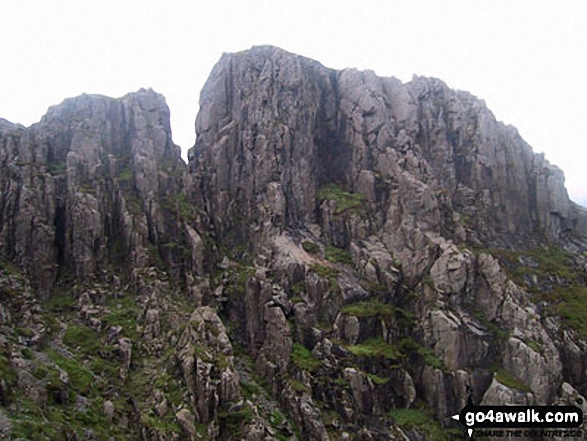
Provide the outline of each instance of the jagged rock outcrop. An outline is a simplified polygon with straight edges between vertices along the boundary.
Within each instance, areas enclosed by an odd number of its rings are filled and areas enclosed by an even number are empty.
[[[222,55],[203,89],[196,124],[197,137],[186,168],[172,139],[165,99],[149,89],[115,99],[87,94],[51,108],[39,123],[27,128],[0,119],[0,434],[57,439],[59,430],[72,439],[118,437],[151,440],[204,439],[356,440],[427,439],[441,432],[447,439],[462,438],[462,430],[449,418],[467,403],[572,404],[586,395],[587,210],[568,200],[561,171],[531,150],[513,127],[498,123],[482,101],[465,92],[451,90],[439,80],[417,77],[407,83],[352,69],[337,71],[274,47],[256,47],[242,53]]]
[[[40,122],[28,128],[14,127],[3,131],[0,143],[0,184],[3,189],[0,201],[0,234],[3,255],[26,270],[42,292],[48,293],[62,268],[78,278],[88,278],[109,266],[129,262],[140,266],[149,263],[149,246],[156,246],[168,258],[169,252],[165,245],[178,236],[185,234],[177,219],[169,215],[178,210],[176,198],[181,187],[177,177],[183,169],[179,148],[172,143],[169,122],[169,111],[162,96],[150,90],[143,90],[117,100],[101,96],[87,95],[67,100],[50,109]]]
[[[200,112],[196,121],[197,143],[190,151],[186,186],[196,203],[207,208],[209,226],[220,244],[227,247],[242,247],[258,266],[269,266],[278,284],[286,287],[292,309],[268,295],[247,296],[227,303],[228,311],[236,317],[247,311],[247,332],[254,332],[248,348],[256,354],[272,321],[250,327],[251,310],[260,316],[271,306],[297,325],[294,337],[311,350],[331,335],[343,341],[340,352],[346,347],[378,352],[367,345],[375,341],[399,348],[420,367],[410,371],[419,399],[432,406],[440,419],[464,406],[469,387],[477,400],[500,401],[507,372],[535,403],[550,403],[558,396],[563,379],[564,342],[544,322],[544,309],[519,280],[512,284],[507,266],[524,266],[523,258],[514,263],[492,255],[491,249],[528,250],[540,246],[565,246],[572,252],[585,248],[585,210],[568,199],[561,171],[531,150],[513,127],[497,122],[484,103],[466,92],[452,91],[440,80],[415,77],[409,84],[350,69],[338,72],[274,47],[257,47],[243,53],[223,55],[202,91]],[[353,378],[351,404],[363,425],[365,415],[379,414],[377,405],[363,403],[358,372]],[[368,363],[361,367],[370,374],[390,380],[389,361],[378,368]],[[381,320],[387,303],[404,312],[404,320]],[[332,402],[322,397],[322,405],[329,410],[348,399],[336,394]],[[359,302],[362,307],[336,317],[342,306]],[[375,298],[382,302],[376,312],[362,302]],[[339,354],[332,364],[339,369],[346,364]],[[586,276],[579,271],[574,283],[583,284]],[[354,267],[354,278],[341,263]],[[335,325],[332,333],[318,328]],[[314,392],[322,386],[309,380]],[[283,369],[270,371],[276,377]],[[373,389],[366,396],[377,397]]]

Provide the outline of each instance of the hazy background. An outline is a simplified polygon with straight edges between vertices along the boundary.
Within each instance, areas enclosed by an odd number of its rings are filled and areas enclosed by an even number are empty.
[[[570,197],[587,206],[587,182],[584,162],[587,151],[587,1],[413,1],[202,1],[44,1],[2,0],[0,14],[0,116],[27,126],[39,120],[49,106],[85,92],[118,97],[146,86],[164,95],[170,108],[174,141],[186,152],[195,140],[194,125],[200,91],[210,71],[223,52],[235,52],[260,44],[271,44],[315,59],[328,67],[370,69],[383,76],[393,76],[408,82],[414,74],[441,78],[452,88],[466,90],[485,100],[498,119],[515,126],[537,152],[545,152],[547,159],[565,170]]]

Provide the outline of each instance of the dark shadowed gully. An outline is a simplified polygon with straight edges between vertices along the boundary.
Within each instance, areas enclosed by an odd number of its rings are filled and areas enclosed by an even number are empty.
[[[568,199],[562,171],[531,150],[513,127],[497,122],[485,103],[466,92],[452,91],[441,80],[417,77],[408,83],[352,69],[335,71],[309,59],[267,46],[221,57],[203,89],[196,124],[197,137],[186,167],[171,137],[168,108],[163,97],[147,89],[116,99],[89,94],[66,100],[28,129],[0,119],[0,439],[194,440],[462,440],[465,430],[451,418],[471,399],[478,405],[577,405],[587,393],[587,211]]]

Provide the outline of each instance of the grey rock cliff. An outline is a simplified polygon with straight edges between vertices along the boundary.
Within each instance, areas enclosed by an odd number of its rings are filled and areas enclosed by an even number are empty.
[[[65,100],[29,129],[0,119],[0,419],[3,433],[24,438],[37,434],[53,440],[59,431],[72,439],[117,437],[150,440],[205,439],[356,440],[427,439],[441,432],[448,439],[462,439],[462,430],[448,418],[464,406],[471,392],[474,403],[567,404],[587,394],[587,333],[587,210],[568,200],[562,172],[530,149],[513,127],[497,122],[484,103],[468,93],[452,90],[440,80],[417,77],[407,83],[351,69],[339,71],[271,46],[221,56],[203,89],[196,124],[196,140],[186,168],[171,137],[169,110],[162,96],[145,89],[118,99],[89,95]]]

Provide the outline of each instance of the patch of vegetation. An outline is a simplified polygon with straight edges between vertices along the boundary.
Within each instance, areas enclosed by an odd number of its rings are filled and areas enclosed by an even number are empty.
[[[92,355],[96,355],[102,346],[94,330],[82,325],[80,326],[70,326],[65,332],[63,339],[63,343],[73,349],[79,348],[84,354]]]
[[[350,315],[358,317],[392,317],[395,313],[395,307],[392,305],[384,303],[379,298],[373,298],[369,300],[346,305],[341,308],[341,312],[346,315]]]
[[[587,286],[573,285],[569,287],[558,289],[558,294],[561,300],[554,305],[549,310],[560,316],[565,324],[578,332],[582,339],[587,339]]]
[[[75,303],[75,298],[71,290],[65,291],[55,290],[50,296],[43,304],[45,310],[57,313],[61,313],[71,311],[74,309]]]
[[[3,355],[0,355],[0,378],[4,379],[4,380],[9,388],[15,385],[18,377],[15,369],[11,365],[7,357]]]
[[[242,295],[246,292],[246,285],[249,279],[255,275],[255,268],[240,264],[236,269],[230,271],[230,275],[225,286],[228,297],[232,299],[236,299]]]
[[[125,195],[126,207],[132,215],[139,215],[143,214],[143,209],[141,200],[139,196],[135,192],[131,192]]]
[[[400,340],[398,345],[400,350],[402,354],[406,355],[414,352],[418,354],[423,360],[425,364],[440,370],[444,371],[448,370],[443,360],[436,355],[432,349],[423,346],[410,337],[405,337]]]
[[[258,386],[256,384],[245,382],[247,381],[241,380],[240,383],[241,388],[245,397],[245,398],[250,399],[260,394],[260,390]]]
[[[97,357],[91,361],[89,365],[90,369],[96,374],[102,376],[104,379],[109,380],[117,379],[119,374],[119,366],[114,362],[101,357]]]
[[[380,377],[374,374],[368,373],[367,374],[368,378],[376,385],[384,385],[388,383],[389,382],[389,378],[386,378]]]
[[[527,385],[522,381],[511,374],[503,368],[500,368],[495,371],[495,378],[498,382],[507,387],[516,389],[520,390],[524,392],[531,392],[531,390],[528,385]]]
[[[162,418],[158,416],[153,414],[141,413],[140,418],[141,423],[147,428],[151,429],[155,431],[160,435],[171,434],[177,434],[181,432],[181,429],[179,425],[174,419],[168,418]]]
[[[133,180],[133,172],[130,166],[126,165],[120,172],[118,178],[120,182],[127,183]]]
[[[335,291],[339,291],[340,287],[337,280],[339,274],[339,270],[335,268],[328,266],[318,264],[314,264],[310,266],[310,270],[316,273],[319,277],[323,278],[328,279],[331,289]]]
[[[305,281],[301,281],[296,283],[291,287],[293,293],[297,295],[302,294],[300,293],[306,292],[307,288]]]
[[[359,344],[347,346],[347,350],[356,356],[374,358],[383,358],[393,360],[397,360],[401,357],[399,351],[394,347],[381,338],[371,338]]]
[[[306,385],[302,382],[296,379],[289,379],[288,382],[291,387],[296,391],[303,393],[307,393],[310,394],[311,392],[311,388]]]
[[[97,189],[94,187],[88,184],[81,184],[79,187],[80,191],[84,193],[92,194],[96,194],[97,193]]]
[[[426,440],[442,441],[461,440],[463,437],[463,433],[458,429],[446,429],[441,426],[441,424],[430,415],[422,410],[416,409],[394,409],[390,411],[390,415],[395,421],[397,425],[408,430],[413,429],[421,429],[426,435]]]
[[[195,210],[192,204],[187,200],[186,195],[182,192],[168,198],[164,201],[163,206],[172,213],[176,213],[182,221],[187,222],[192,221],[195,216]]]
[[[483,326],[487,328],[497,342],[505,342],[509,339],[510,333],[508,330],[504,329],[496,323],[488,320],[480,310],[476,310],[473,315],[476,320],[480,322]]]
[[[320,251],[320,247],[316,244],[313,242],[308,240],[304,240],[302,243],[302,248],[307,252],[312,254],[316,254]]]
[[[353,265],[354,263],[349,253],[345,250],[332,246],[327,246],[325,249],[325,257],[328,261],[346,264],[349,265]]]
[[[321,361],[315,358],[311,352],[300,343],[294,343],[293,348],[292,359],[295,365],[300,369],[312,372],[316,371],[321,365]]]
[[[84,395],[90,393],[93,379],[93,374],[76,360],[68,358],[53,350],[47,350],[47,354],[53,362],[57,364],[62,369],[66,371],[69,377],[72,389]]]
[[[134,297],[130,295],[125,295],[125,296],[110,300],[107,304],[111,312],[102,319],[109,326],[121,326],[125,335],[134,341],[139,337],[136,328],[136,319],[139,313],[139,308]]]
[[[47,169],[48,173],[53,176],[61,175],[65,173],[66,169],[66,164],[64,163],[50,163],[52,164],[48,164]]]
[[[365,200],[363,195],[355,193],[350,193],[343,191],[340,187],[333,183],[324,186],[318,191],[317,196],[319,201],[329,200],[335,202],[335,214],[341,214],[348,211],[357,211],[363,208]]]
[[[329,278],[338,277],[339,273],[339,270],[335,268],[329,266],[317,264],[314,264],[310,266],[310,270],[314,272],[319,276],[323,278]]]
[[[422,357],[425,363],[430,366],[436,369],[439,369],[443,371],[447,371],[448,370],[443,360],[436,356],[433,350],[424,347],[420,347],[418,352]]]
[[[528,343],[527,341],[527,346],[531,348],[534,351],[538,353],[542,353],[542,347],[539,342],[533,341],[529,341]]]
[[[285,418],[281,412],[277,410],[272,410],[269,415],[269,420],[271,425],[275,427],[279,427],[285,420]]]
[[[38,379],[41,380],[45,378],[49,372],[47,368],[43,365],[38,365],[33,372],[33,376]]]
[[[33,337],[34,333],[34,332],[31,328],[25,327],[17,327],[15,330],[17,334],[18,335],[26,338],[30,338]]]
[[[242,432],[242,428],[247,425],[252,421],[253,417],[252,410],[248,405],[244,405],[242,409],[236,411],[226,412],[220,412],[218,415],[219,423],[220,427],[227,430],[227,432],[233,435],[238,434]]]
[[[22,350],[21,348],[21,353],[25,359],[30,360],[34,359],[35,357],[34,353],[33,352],[30,348],[26,347],[25,346]]]

